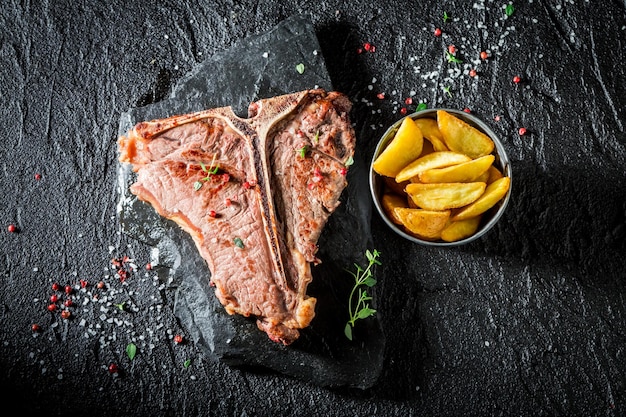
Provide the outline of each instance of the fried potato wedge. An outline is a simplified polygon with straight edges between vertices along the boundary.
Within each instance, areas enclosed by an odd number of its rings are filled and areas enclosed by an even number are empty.
[[[418,209],[402,208],[395,208],[395,214],[402,222],[407,231],[419,238],[431,240],[439,239],[441,232],[445,226],[450,216],[450,210],[440,211],[435,211]]]
[[[443,110],[437,110],[437,117],[438,126],[447,147],[451,150],[465,154],[474,159],[490,154],[493,150],[495,145],[492,139],[477,129],[462,120]]]
[[[472,203],[458,211],[452,218],[453,221],[465,220],[479,215],[487,211],[505,196],[510,186],[510,177],[502,177],[486,187],[485,191],[482,196]],[[406,186],[409,187],[413,185],[411,184]]]
[[[477,232],[481,219],[481,215],[464,220],[449,222],[441,232],[441,239],[446,242],[455,242],[471,236]]]
[[[409,180],[413,177],[418,176],[420,173],[429,169],[441,168],[465,162],[469,162],[471,158],[459,152],[443,151],[434,152],[416,159],[401,170],[396,176],[396,181],[401,182]]]
[[[389,144],[373,163],[373,170],[379,174],[387,176],[394,177],[407,165],[412,161],[418,158],[422,152],[423,144],[423,136],[421,131],[413,119],[406,117],[402,122],[394,137]]]
[[[406,194],[404,190],[406,186],[409,182],[407,181],[399,183],[395,181],[394,177],[389,177],[381,176],[384,184],[384,192],[392,192],[403,196]]]
[[[492,165],[488,170],[489,176],[486,182],[488,185],[492,183],[496,180],[503,177],[503,175],[501,171],[496,167]]]
[[[421,183],[443,183],[466,182],[473,182],[489,169],[495,159],[495,155],[485,155],[485,156],[462,163],[443,168],[436,168],[427,170],[419,173],[418,176]]]
[[[471,182],[467,183],[437,183],[433,184],[413,183],[408,184],[405,189],[417,206],[423,209],[436,211],[462,207],[475,201],[485,192],[486,184],[482,182]]]
[[[432,144],[433,149],[436,151],[447,151],[449,150],[444,141],[436,120],[427,118],[422,118],[414,120],[422,132],[425,139]]]
[[[395,208],[407,208],[408,204],[406,197],[391,193],[387,193],[382,196],[381,201],[383,208],[388,215],[392,222],[399,225],[403,224],[401,219],[395,214]]]

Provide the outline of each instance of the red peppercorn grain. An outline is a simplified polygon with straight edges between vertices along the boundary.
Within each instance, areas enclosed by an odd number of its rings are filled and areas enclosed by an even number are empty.
[[[37,173],[34,176],[35,180],[39,181],[40,179],[41,181],[41,174]]]
[[[411,105],[413,103],[413,99],[411,97],[407,97],[404,102],[405,102],[406,105]]]
[[[152,266],[151,263],[147,263],[145,266],[145,269],[148,270],[152,270]]]
[[[69,295],[70,294],[73,292],[73,288],[69,285],[66,285],[64,288],[65,293]]]
[[[58,300],[58,296],[54,294],[52,296],[51,294],[50,300],[52,303],[56,303]]]
[[[88,286],[88,282],[85,280],[81,279],[79,280],[81,288],[86,288]]]
[[[105,288],[105,283],[103,281],[99,281],[97,285],[98,290],[99,289],[101,289]]]
[[[522,136],[523,136],[527,133],[527,129],[523,127],[520,127],[518,131],[519,135]]]
[[[61,312],[61,316],[62,318],[67,320],[68,319],[71,317],[71,312],[68,310],[64,310]]]
[[[60,285],[57,283],[53,283],[52,286],[52,290],[57,291],[61,290],[60,289]]]
[[[17,231],[17,227],[13,224],[10,224],[7,229],[10,233],[15,233]]]
[[[482,60],[486,60],[488,57],[488,56],[487,52],[483,51],[480,53],[480,57]]]
[[[403,107],[400,109],[400,113],[403,115],[406,115],[407,111],[407,108]]]
[[[385,93],[381,93],[383,92],[377,94],[377,98],[381,100],[385,99]]]
[[[64,305],[67,307],[69,307],[73,306],[73,301],[70,299],[68,299],[64,301]]]
[[[520,77],[516,75],[516,76],[513,77],[513,82],[517,84],[518,83],[522,80],[521,79]]]
[[[440,28],[436,28],[434,31],[434,36],[436,37],[440,37],[442,34],[442,32]]]
[[[469,76],[471,77],[475,77],[477,74],[476,70],[475,69],[471,69],[469,72]]]
[[[471,113],[471,110],[470,109],[466,107],[466,108],[463,109],[463,111],[467,113]]]
[[[212,218],[216,218],[217,216],[217,212],[216,214],[215,210],[210,210],[209,212],[209,216]]]
[[[456,54],[457,50],[455,46],[456,45],[449,45],[448,48],[448,52],[453,55]]]
[[[178,344],[181,344],[183,341],[183,337],[180,335],[175,335],[174,338],[174,342]]]
[[[117,365],[115,363],[111,363],[108,368],[108,372],[112,374],[114,374],[118,373],[119,369]]]
[[[39,325],[35,323],[36,324],[32,324],[31,327],[32,332],[39,332],[41,329]]]
[[[57,310],[57,305],[55,304],[49,304],[47,307],[48,311],[53,312]]]

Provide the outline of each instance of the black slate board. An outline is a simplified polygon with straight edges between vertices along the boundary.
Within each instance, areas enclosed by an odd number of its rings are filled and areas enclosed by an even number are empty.
[[[365,163],[357,158],[348,175],[349,186],[342,196],[342,205],[331,217],[320,239],[318,256],[323,264],[312,268],[314,279],[307,292],[318,299],[315,319],[295,343],[287,347],[270,341],[265,334],[257,329],[254,319],[228,315],[214,295],[214,291],[209,285],[210,272],[190,237],[175,224],[158,216],[151,207],[132,196],[128,188],[134,180],[129,165],[119,167],[119,215],[125,234],[157,248],[160,276],[169,284],[178,286],[174,313],[208,359],[217,359],[236,367],[269,369],[323,386],[347,386],[365,389],[374,385],[382,369],[385,338],[378,318],[362,319],[356,327],[353,342],[348,341],[342,331],[348,317],[347,302],[353,279],[345,269],[367,262],[363,253],[373,245],[369,228],[371,209]],[[269,32],[245,39],[231,48],[206,60],[175,85],[168,99],[146,106],[133,109],[121,116],[119,133],[123,134],[137,122],[210,108],[230,105],[238,115],[243,115],[250,101],[318,87],[333,90],[312,24],[307,16],[296,15],[282,22]],[[298,63],[304,64],[305,70],[301,75],[295,70]]]

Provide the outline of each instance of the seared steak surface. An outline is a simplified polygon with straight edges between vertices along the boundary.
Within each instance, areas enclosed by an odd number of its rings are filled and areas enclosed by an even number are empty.
[[[317,241],[330,215],[338,206],[341,193],[346,186],[347,163],[354,153],[355,137],[348,115],[352,104],[341,93],[310,90],[251,103],[248,120],[237,117],[228,106],[138,124],[118,140],[120,162],[131,163],[138,177],[130,189],[138,198],[151,204],[159,214],[174,221],[190,234],[208,265],[216,295],[228,313],[256,317],[258,326],[274,341],[290,344],[298,338],[299,330],[309,325],[315,314],[315,298],[307,296],[306,289],[311,280],[311,263],[316,263]]]

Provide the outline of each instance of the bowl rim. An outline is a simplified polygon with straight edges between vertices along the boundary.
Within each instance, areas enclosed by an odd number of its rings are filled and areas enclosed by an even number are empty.
[[[442,107],[438,107],[414,112],[399,119],[386,130],[379,140],[369,165],[369,186],[372,199],[377,211],[383,220],[395,233],[408,240],[425,246],[444,247],[450,247],[459,246],[476,241],[486,235],[500,219],[504,213],[511,197],[513,182],[510,160],[498,135],[483,121],[473,114],[460,110]],[[496,158],[494,162],[500,165],[503,175],[509,177],[511,182],[506,195],[498,204],[499,206],[497,210],[486,223],[482,224],[477,232],[467,238],[452,242],[423,240],[409,234],[392,222],[385,213],[379,197],[379,185],[377,179],[381,176],[373,170],[373,163],[378,156],[391,140],[404,119],[409,117],[413,119],[424,118],[437,118],[429,116],[436,115],[438,110],[443,110],[460,118],[489,136],[494,142],[496,152],[492,152]]]

